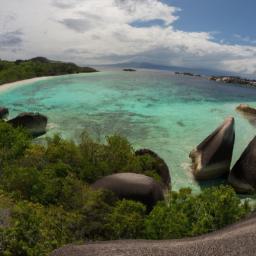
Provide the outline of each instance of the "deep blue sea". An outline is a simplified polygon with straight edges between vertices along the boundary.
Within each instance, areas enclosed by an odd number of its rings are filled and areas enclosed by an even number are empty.
[[[1,93],[0,98],[0,105],[10,108],[10,118],[23,111],[30,111],[43,113],[49,117],[48,134],[59,133],[64,137],[79,140],[79,135],[85,129],[97,139],[103,141],[105,136],[116,133],[126,136],[135,148],[149,148],[157,152],[167,163],[171,169],[172,183],[174,189],[186,186],[190,186],[196,191],[199,187],[193,178],[189,169],[190,160],[188,156],[190,151],[229,116],[235,116],[236,134],[236,139],[233,157],[233,165],[250,140],[254,137],[256,129],[251,123],[234,110],[239,103],[246,103],[256,106],[256,89],[241,87],[237,85],[221,84],[211,81],[206,78],[178,76],[168,71],[136,70],[138,72],[127,72],[112,70],[88,74],[68,75],[21,86]]]

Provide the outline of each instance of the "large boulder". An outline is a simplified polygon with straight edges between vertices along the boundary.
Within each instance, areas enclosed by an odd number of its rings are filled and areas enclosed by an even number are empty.
[[[236,110],[245,114],[256,115],[256,109],[249,106],[250,105],[244,104],[240,104],[236,109]]]
[[[154,159],[153,166],[154,169],[158,174],[161,178],[164,185],[168,188],[170,187],[171,181],[170,172],[168,167],[164,160],[157,155],[156,153],[149,149],[140,149],[136,151],[135,150],[135,155],[138,156],[147,156],[147,155],[153,158]]]
[[[16,128],[19,127],[25,128],[33,137],[37,137],[46,133],[46,128],[48,119],[47,118],[47,117],[38,113],[22,113],[7,122]]]
[[[251,193],[256,192],[256,137],[254,137],[242,154],[239,159],[234,166],[231,171],[228,180],[229,182],[234,188],[238,193]]]
[[[235,137],[234,124],[234,117],[227,117],[223,123],[192,151],[189,156],[192,160],[192,170],[194,175],[197,180],[202,180],[213,179],[228,175],[230,168]]]
[[[6,108],[2,107],[0,107],[0,119],[4,119],[8,116],[9,112],[10,111]]]
[[[113,192],[119,199],[128,199],[137,201],[141,202],[147,206],[148,210],[151,210],[156,203],[160,200],[164,199],[163,191],[159,183],[152,178],[145,175],[133,173],[119,173],[106,176],[98,180],[93,184],[92,183],[92,188],[97,189],[109,190]]]
[[[239,112],[249,121],[251,125],[256,126],[256,108],[254,108],[246,104],[241,104],[235,109]]]

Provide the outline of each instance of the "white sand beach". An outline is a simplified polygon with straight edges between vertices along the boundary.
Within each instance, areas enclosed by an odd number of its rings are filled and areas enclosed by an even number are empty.
[[[37,77],[29,79],[19,81],[8,83],[1,85],[0,86],[0,93],[7,91],[11,89],[13,89],[19,86],[21,86],[25,84],[28,84],[33,83],[39,81],[41,81],[53,78],[55,76],[47,76],[43,77]]]

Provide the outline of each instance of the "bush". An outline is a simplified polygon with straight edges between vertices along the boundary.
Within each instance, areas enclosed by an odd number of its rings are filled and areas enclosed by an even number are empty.
[[[2,165],[7,161],[12,161],[20,157],[24,154],[24,152],[29,145],[31,141],[29,136],[24,130],[20,129],[16,129],[14,128],[10,125],[2,121],[0,121],[0,164]]]
[[[136,202],[129,200],[123,200],[117,202],[116,206],[112,209],[111,213],[107,217],[107,226],[110,231],[108,239],[132,239],[143,238],[144,232],[144,220],[146,213],[146,207],[142,203]]]
[[[89,183],[91,183],[102,177],[115,173],[126,172],[130,172],[141,173],[149,176],[154,178],[155,180],[160,181],[161,179],[157,172],[152,168],[153,158],[149,156],[135,156],[133,148],[126,138],[118,135],[108,136],[106,138],[106,144],[101,144],[96,142],[91,138],[89,137],[87,133],[83,133],[81,139],[80,147],[81,157],[83,160],[83,167],[80,174],[80,178]]]
[[[247,214],[251,210],[247,202],[242,203],[230,186],[222,186],[218,187],[208,188],[198,195],[193,195],[190,189],[181,189],[179,193],[175,192],[171,192],[168,200],[166,204],[161,202],[154,208],[145,221],[146,237],[150,239],[160,239],[179,238],[189,236],[197,235],[213,231],[232,223],[238,220]]]
[[[76,223],[79,215],[67,212],[59,207],[53,207],[45,208],[40,205],[27,202],[18,202],[12,210],[12,221],[10,227],[0,230],[2,239],[1,247],[2,251],[1,255],[8,256],[16,255],[17,256],[29,256],[48,255],[53,250],[67,243],[73,242],[76,238],[74,230],[76,229]]]
[[[149,156],[135,156],[133,148],[125,138],[116,135],[107,137],[105,145],[98,143],[84,133],[79,144],[63,139],[57,135],[52,138],[48,138],[45,145],[32,144],[27,134],[23,130],[11,128],[8,124],[0,122],[0,158],[1,162],[0,197],[0,215],[2,223],[1,230],[2,243],[0,249],[0,255],[18,255],[26,256],[47,255],[50,251],[67,243],[85,240],[134,239],[138,238],[161,239],[178,238],[206,233],[220,228],[236,221],[246,215],[250,210],[248,203],[242,203],[232,188],[225,186],[207,189],[196,195],[192,194],[190,189],[183,189],[178,192],[171,192],[167,197],[166,202],[161,202],[147,215],[145,208],[141,203],[128,200],[119,201],[111,191],[92,190],[89,184],[105,175],[120,172],[132,172],[143,173],[159,181],[161,179],[154,169],[154,160]]]
[[[16,166],[11,166],[5,168],[2,174],[2,178],[1,182],[4,189],[8,192],[14,195],[16,199],[25,199],[32,200],[38,196],[38,194],[42,194],[42,185],[40,179],[40,173],[37,169],[33,168],[24,168]]]
[[[81,237],[85,240],[108,240],[110,235],[110,229],[109,229],[107,216],[111,213],[113,206],[117,199],[110,191],[104,191],[98,190],[96,191],[88,189],[87,197],[85,199],[83,207],[79,211],[82,217],[79,223],[79,237]]]

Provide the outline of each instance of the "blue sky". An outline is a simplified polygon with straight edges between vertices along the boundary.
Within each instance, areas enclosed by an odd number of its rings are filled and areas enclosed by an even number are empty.
[[[107,64],[122,62],[149,62],[164,65],[198,68],[219,69],[256,77],[256,0],[106,0],[0,0],[2,4],[0,10],[0,59],[14,59],[29,58],[40,55],[53,59],[75,62],[82,65]]]
[[[181,11],[177,14],[181,17],[174,23],[175,28],[185,31],[209,31],[216,32],[215,36],[217,40],[221,41],[222,40],[229,43],[246,44],[252,44],[256,45],[256,0],[165,0],[166,3],[181,8]],[[250,38],[253,42],[250,42]]]

